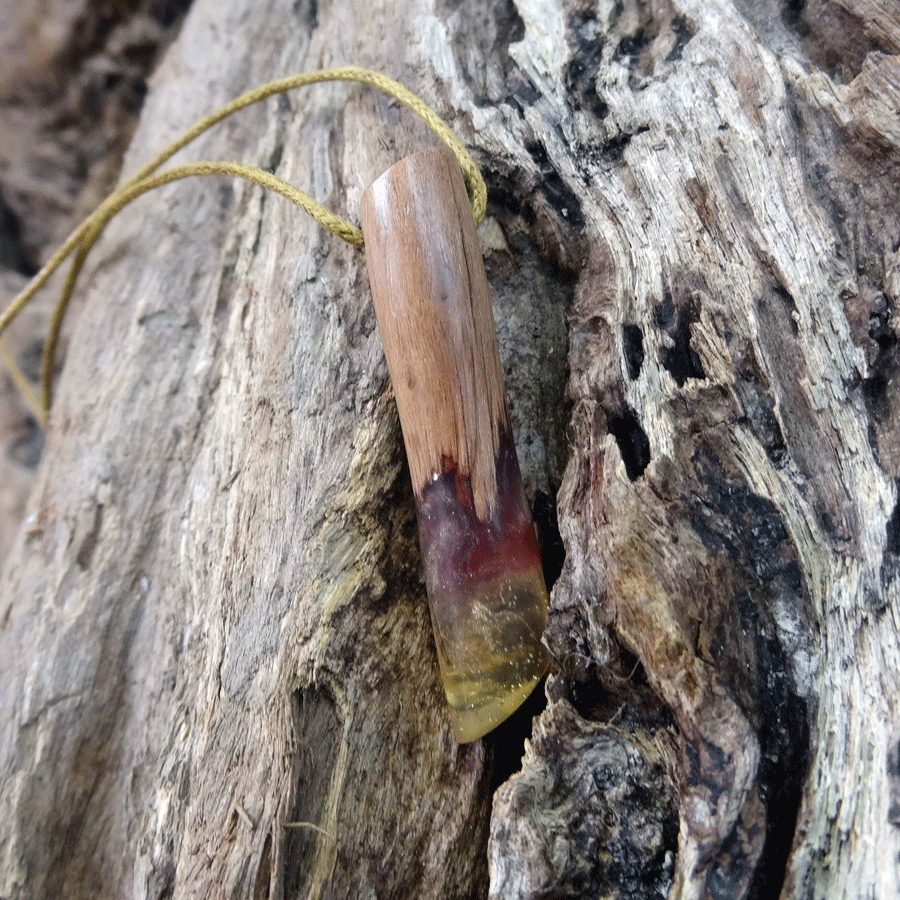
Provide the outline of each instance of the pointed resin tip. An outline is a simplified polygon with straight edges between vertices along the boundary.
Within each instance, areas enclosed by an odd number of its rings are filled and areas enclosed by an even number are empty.
[[[468,199],[459,166],[451,152],[443,147],[411,154],[369,186],[362,199],[362,221],[373,300],[397,402],[415,494],[427,589],[441,671],[457,741],[473,741],[488,732],[522,705],[549,666],[549,653],[540,641],[547,621],[548,602],[533,525],[524,493],[506,411],[502,375],[485,275]]]
[[[550,657],[540,639],[547,624],[548,600],[532,521],[523,490],[513,442],[503,435],[496,460],[497,502],[487,520],[477,518],[470,481],[449,461],[445,471],[424,488],[417,506],[420,541],[437,650],[452,723],[458,742],[472,741],[484,735],[514,712],[522,704],[548,669]]]

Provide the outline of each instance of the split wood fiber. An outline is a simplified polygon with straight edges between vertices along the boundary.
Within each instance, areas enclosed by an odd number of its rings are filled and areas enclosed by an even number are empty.
[[[434,633],[454,730],[460,742],[476,740],[518,709],[548,668],[549,654],[540,641],[547,619],[548,602],[533,525],[524,492],[506,409],[503,380],[487,286],[471,210],[458,162],[446,148],[438,147],[407,156],[370,185],[362,197],[362,224],[373,300],[399,411],[416,500],[419,532]]]

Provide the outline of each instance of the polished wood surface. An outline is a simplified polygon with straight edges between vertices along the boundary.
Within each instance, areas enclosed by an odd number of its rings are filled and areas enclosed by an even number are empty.
[[[470,477],[476,512],[484,520],[496,504],[495,460],[502,428],[508,428],[502,376],[486,280],[469,201],[458,164],[451,152],[442,146],[414,153],[397,163],[370,185],[362,197],[362,222],[372,294],[402,424],[414,489],[419,500],[424,487],[454,463],[461,475]]]

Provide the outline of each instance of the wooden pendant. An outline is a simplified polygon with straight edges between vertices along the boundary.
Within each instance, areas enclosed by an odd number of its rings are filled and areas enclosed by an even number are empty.
[[[547,669],[550,655],[540,640],[547,621],[548,601],[532,520],[524,492],[507,414],[502,375],[486,279],[467,193],[458,163],[449,149],[438,147],[413,154],[398,162],[368,187],[362,198],[362,223],[372,295],[397,402],[416,500],[419,535],[437,650],[453,728],[458,742],[473,741],[489,731],[520,707]]]

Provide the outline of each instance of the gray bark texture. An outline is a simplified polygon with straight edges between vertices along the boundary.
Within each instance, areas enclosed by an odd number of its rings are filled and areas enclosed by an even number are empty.
[[[485,739],[461,747],[451,738],[432,644],[402,439],[366,281],[364,258],[278,198],[229,178],[190,179],[139,199],[109,227],[86,268],[41,461],[24,508],[0,581],[0,898],[597,898],[895,900],[900,894],[900,305],[900,8],[895,0],[508,0],[354,2],[195,0],[171,46],[154,62],[178,23],[136,2],[109,13],[133,24],[100,55],[116,72],[153,73],[122,169],[127,175],[203,114],[263,80],[348,62],[390,73],[434,105],[473,151],[489,184],[488,216],[480,229],[516,440],[553,590],[547,636],[555,670],[522,712]],[[117,148],[131,133],[127,112],[93,119],[80,172],[66,172],[66,119],[60,84],[22,93],[66,57],[91,4],[4,3],[6,68],[0,74],[0,115],[20,135],[3,153],[4,264],[24,272],[118,167]],[[356,219],[361,191],[396,160],[435,139],[408,111],[366,87],[322,84],[251,108],[206,134],[179,159],[238,159],[268,168]],[[9,496],[23,497],[40,442],[5,405]],[[151,21],[140,69],[126,67],[136,22]],[[17,348],[25,362],[34,354],[24,323]],[[2,289],[10,295],[23,277],[7,272]]]

